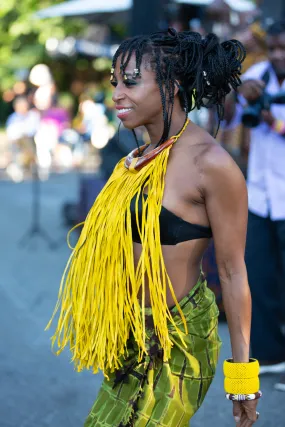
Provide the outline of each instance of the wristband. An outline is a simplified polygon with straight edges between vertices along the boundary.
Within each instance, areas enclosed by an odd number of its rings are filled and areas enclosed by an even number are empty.
[[[260,384],[258,374],[259,376],[259,362],[255,359],[249,359],[249,362],[243,363],[233,362],[233,359],[225,360],[223,368],[225,377],[224,382],[224,387],[227,394],[234,395],[244,395],[255,394],[259,390]]]
[[[255,393],[259,390],[260,386],[260,384],[259,377],[257,377],[246,379],[239,378],[237,379],[229,378],[225,377],[224,384],[224,388],[226,392],[226,393],[233,394],[250,394]]]
[[[272,128],[272,130],[281,135],[284,135],[285,133],[285,121],[281,120],[274,120],[274,121],[271,128]]]
[[[226,398],[229,400],[236,401],[247,401],[256,400],[262,397],[262,392],[260,391],[256,392],[258,393],[248,394],[226,394]]]
[[[259,374],[259,362],[255,359],[250,358],[248,363],[239,363],[233,362],[233,359],[228,359],[224,361],[223,369],[224,371],[224,376],[229,378],[238,379],[238,378],[243,379],[247,379],[257,377]]]

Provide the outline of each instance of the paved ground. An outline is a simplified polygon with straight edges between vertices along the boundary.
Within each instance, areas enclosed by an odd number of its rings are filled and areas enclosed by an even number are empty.
[[[76,175],[69,174],[51,177],[49,181],[42,185],[43,199],[42,226],[52,237],[62,244],[56,251],[50,251],[43,241],[37,240],[34,248],[21,249],[18,244],[21,237],[29,226],[31,211],[31,192],[30,183],[14,184],[7,181],[0,182],[0,198],[1,202],[0,219],[0,273],[0,382],[0,427],[81,427],[100,385],[101,375],[95,376],[88,372],[81,374],[75,373],[66,353],[56,358],[50,351],[49,335],[44,330],[56,299],[59,280],[69,252],[64,243],[65,229],[61,225],[60,208],[63,201],[76,199],[78,179]],[[231,416],[231,405],[223,397],[223,377],[220,365],[217,375],[203,406],[193,420],[192,427],[225,427],[234,426]],[[285,394],[273,390],[275,376],[262,379],[262,388],[266,395],[260,404],[261,418],[257,425],[265,427],[285,427],[284,408]],[[222,350],[221,361],[230,354],[229,339],[226,325],[221,323],[220,332],[224,342]]]

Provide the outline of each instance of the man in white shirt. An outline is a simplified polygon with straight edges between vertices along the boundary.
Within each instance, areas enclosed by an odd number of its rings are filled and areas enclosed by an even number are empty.
[[[253,357],[259,359],[261,366],[261,373],[277,373],[285,371],[285,338],[281,331],[280,317],[281,309],[281,293],[280,284],[285,289],[285,105],[272,104],[269,111],[262,110],[260,124],[252,129],[250,147],[247,179],[249,200],[249,217],[246,256],[247,267],[252,296],[252,322],[251,345]],[[237,107],[235,118],[241,118],[246,103],[255,102],[265,91],[273,96],[285,88],[285,21],[277,22],[270,27],[267,34],[268,60],[252,66],[242,77],[243,83],[239,90],[240,103]],[[282,380],[276,386],[282,389]],[[283,389],[285,390],[285,379]]]

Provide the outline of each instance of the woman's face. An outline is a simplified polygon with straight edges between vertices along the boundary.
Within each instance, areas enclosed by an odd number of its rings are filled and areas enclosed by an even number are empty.
[[[142,61],[141,72],[141,77],[134,78],[134,70],[137,68],[134,54],[131,58],[125,71],[125,75],[128,77],[126,81],[120,71],[120,57],[118,59],[114,73],[114,77],[111,83],[114,87],[113,98],[117,111],[117,116],[123,123],[125,128],[132,129],[141,126],[146,126],[157,123],[157,121],[162,121],[162,102],[159,87],[156,81],[155,72],[147,69]]]

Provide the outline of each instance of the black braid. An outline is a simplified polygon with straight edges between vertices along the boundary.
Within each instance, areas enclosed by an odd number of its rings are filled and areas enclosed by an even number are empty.
[[[204,38],[198,33],[189,31],[177,32],[173,28],[167,31],[159,32],[148,35],[137,36],[126,40],[120,45],[114,56],[112,65],[114,69],[120,56],[121,70],[124,73],[132,55],[135,54],[136,66],[140,73],[143,57],[155,72],[157,82],[160,92],[163,110],[163,117],[164,129],[158,145],[168,139],[173,111],[175,94],[175,85],[179,84],[180,89],[178,94],[181,105],[185,112],[186,119],[190,111],[196,108],[216,106],[219,120],[223,119],[223,106],[225,97],[232,89],[236,90],[240,84],[241,64],[245,57],[245,50],[242,44],[236,40],[229,40],[220,44],[216,34],[209,34]]]
[[[128,50],[124,52],[123,53],[121,64],[122,71],[124,72],[126,67],[129,62],[132,55],[137,49],[137,42],[138,37],[134,37],[134,38],[130,40],[130,43],[128,47]]]
[[[156,64],[156,76],[160,92],[162,102],[163,112],[163,116],[164,128],[162,136],[158,144],[157,145],[162,141],[166,140],[168,136],[167,127],[168,129],[168,117],[166,107],[166,98],[165,93],[163,89],[163,80],[161,70],[161,65],[160,52],[157,52],[159,53],[155,56]]]
[[[132,129],[132,132],[135,139],[138,150],[138,154],[140,157],[142,153],[140,148],[138,139],[134,129]]]

